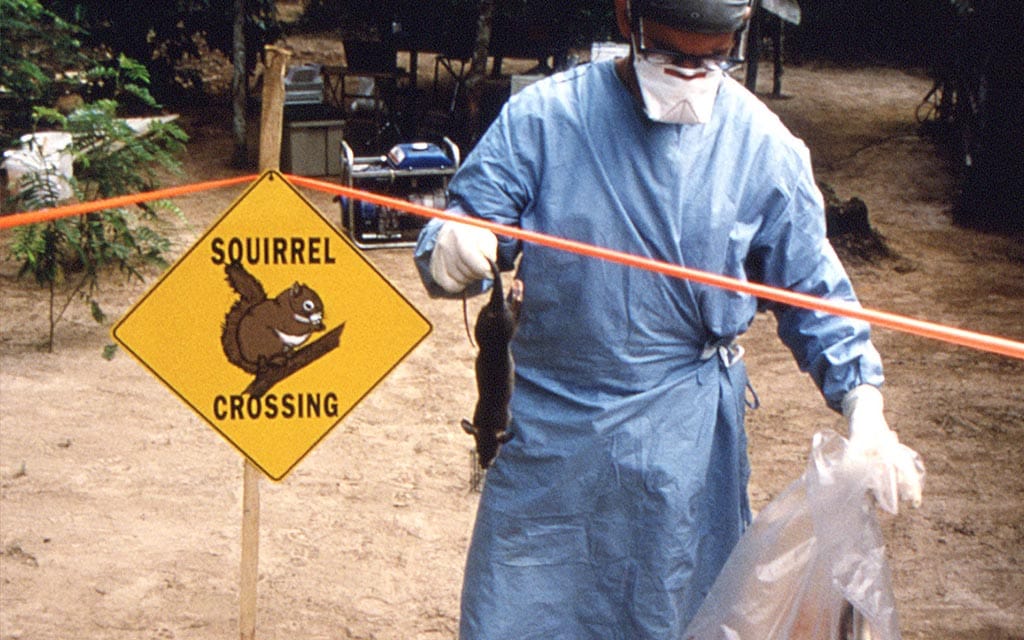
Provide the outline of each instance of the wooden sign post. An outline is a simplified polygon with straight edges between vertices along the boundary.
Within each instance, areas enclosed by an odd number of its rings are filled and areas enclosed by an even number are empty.
[[[366,259],[357,248],[277,171],[282,139],[285,70],[289,56],[286,51],[268,47],[261,122],[260,168],[263,173],[126,314],[112,331],[113,338],[244,455],[239,624],[241,640],[255,640],[259,546],[260,472],[279,482],[430,332],[430,323]],[[186,306],[179,303],[186,297],[203,302]]]
[[[255,640],[259,543],[260,490],[260,472],[248,458],[244,461],[243,484],[243,511],[241,545],[240,586],[240,606],[239,623],[241,640]],[[290,54],[287,50],[271,46],[265,48],[267,64],[264,74],[260,125],[259,171],[279,170],[283,127],[284,79]]]

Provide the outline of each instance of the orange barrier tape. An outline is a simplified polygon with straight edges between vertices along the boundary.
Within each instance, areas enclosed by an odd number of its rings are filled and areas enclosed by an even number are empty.
[[[0,217],[0,229],[36,223],[130,205],[141,202],[171,198],[188,194],[252,181],[260,176],[248,175],[238,177],[172,187],[148,192],[133,194],[106,199],[73,204],[8,215]]]
[[[459,221],[487,229],[497,234],[583,255],[658,272],[666,275],[752,295],[766,299],[799,307],[862,320],[872,324],[958,345],[1024,360],[1024,343],[1000,337],[973,332],[883,311],[879,311],[732,278],[566,239],[490,222],[475,218],[466,218],[399,199],[300,176],[289,175],[285,177],[294,184],[326,192],[366,201],[419,216]]]
[[[287,179],[294,184],[325,192],[367,201],[418,216],[460,221],[487,229],[497,234],[583,255],[610,261],[704,284],[752,295],[769,300],[804,308],[867,321],[872,324],[936,340],[1024,360],[1024,343],[1005,338],[960,329],[896,314],[861,307],[715,274],[566,239],[474,218],[467,218],[400,199],[300,176],[286,175]],[[41,222],[149,201],[170,198],[256,180],[258,174],[179,186],[148,192],[9,215],[0,217],[0,229]]]

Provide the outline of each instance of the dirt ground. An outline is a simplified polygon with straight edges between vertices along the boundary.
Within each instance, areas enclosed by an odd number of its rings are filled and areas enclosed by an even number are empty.
[[[39,348],[46,334],[46,295],[29,282],[16,280],[17,265],[5,258],[0,272],[0,639],[237,638],[243,459],[217,433],[124,352],[108,362],[99,357],[111,327],[93,322],[84,307],[73,305],[58,331],[55,354]],[[473,350],[465,336],[461,303],[428,299],[417,280],[408,248],[368,251],[367,257],[433,324],[433,332],[280,483],[262,482],[257,638],[442,640],[456,637],[461,568],[478,495],[469,490],[471,440],[457,424],[473,407]],[[1024,639],[1024,362],[878,328],[874,338],[887,364],[887,417],[929,467],[924,506],[882,519],[904,638],[919,640]],[[787,97],[768,102],[810,146],[819,176],[844,199],[856,196],[867,202],[872,222],[898,256],[872,263],[849,259],[848,268],[866,306],[1024,340],[1024,248],[1020,239],[989,236],[951,227],[949,211],[954,186],[931,141],[919,136],[913,112],[931,84],[923,74],[877,68],[851,69],[806,66],[787,69],[782,86]],[[762,507],[802,472],[813,432],[842,426],[776,339],[771,316],[761,316],[743,342],[762,408],[748,414],[754,507]],[[228,111],[198,110],[182,119],[192,139],[182,183],[232,175]],[[176,255],[188,248],[243,190],[240,186],[177,199],[189,222],[172,227]],[[151,284],[110,280],[99,296],[110,318],[119,318]],[[338,206],[326,194],[305,192],[330,221],[338,221]],[[299,57],[319,52],[298,41]],[[771,73],[761,73],[767,91]]]

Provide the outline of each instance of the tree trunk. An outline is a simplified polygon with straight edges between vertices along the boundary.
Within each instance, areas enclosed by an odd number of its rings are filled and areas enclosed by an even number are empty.
[[[236,168],[244,168],[247,164],[248,155],[246,140],[246,105],[247,97],[246,54],[244,31],[246,17],[245,6],[245,0],[234,0],[232,97],[234,146],[233,163]]]
[[[478,7],[477,33],[470,70],[466,82],[466,89],[467,111],[471,143],[475,143],[481,134],[480,110],[488,59],[495,0],[479,0]]]

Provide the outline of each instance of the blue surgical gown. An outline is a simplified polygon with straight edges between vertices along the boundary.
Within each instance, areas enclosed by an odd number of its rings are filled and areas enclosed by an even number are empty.
[[[727,344],[749,327],[759,304],[754,297],[502,237],[499,260],[507,270],[521,252],[518,273],[526,292],[512,348],[515,370],[510,442],[503,446],[486,479],[465,569],[460,627],[463,640],[606,640],[679,639],[749,520],[747,443],[743,423],[746,374],[742,361],[719,357],[713,346]],[[823,203],[813,178],[807,150],[767,108],[731,78],[723,80],[710,124],[693,126],[655,123],[645,117],[608,62],[582,66],[538,82],[511,98],[450,183],[450,209],[489,220],[716,273],[834,299],[855,300],[849,280],[825,237]],[[818,385],[830,407],[837,408],[845,392],[860,383],[882,384],[881,364],[865,323],[775,304],[780,337]],[[414,256],[427,288],[441,295],[427,268],[439,225],[435,220],[423,230]]]

